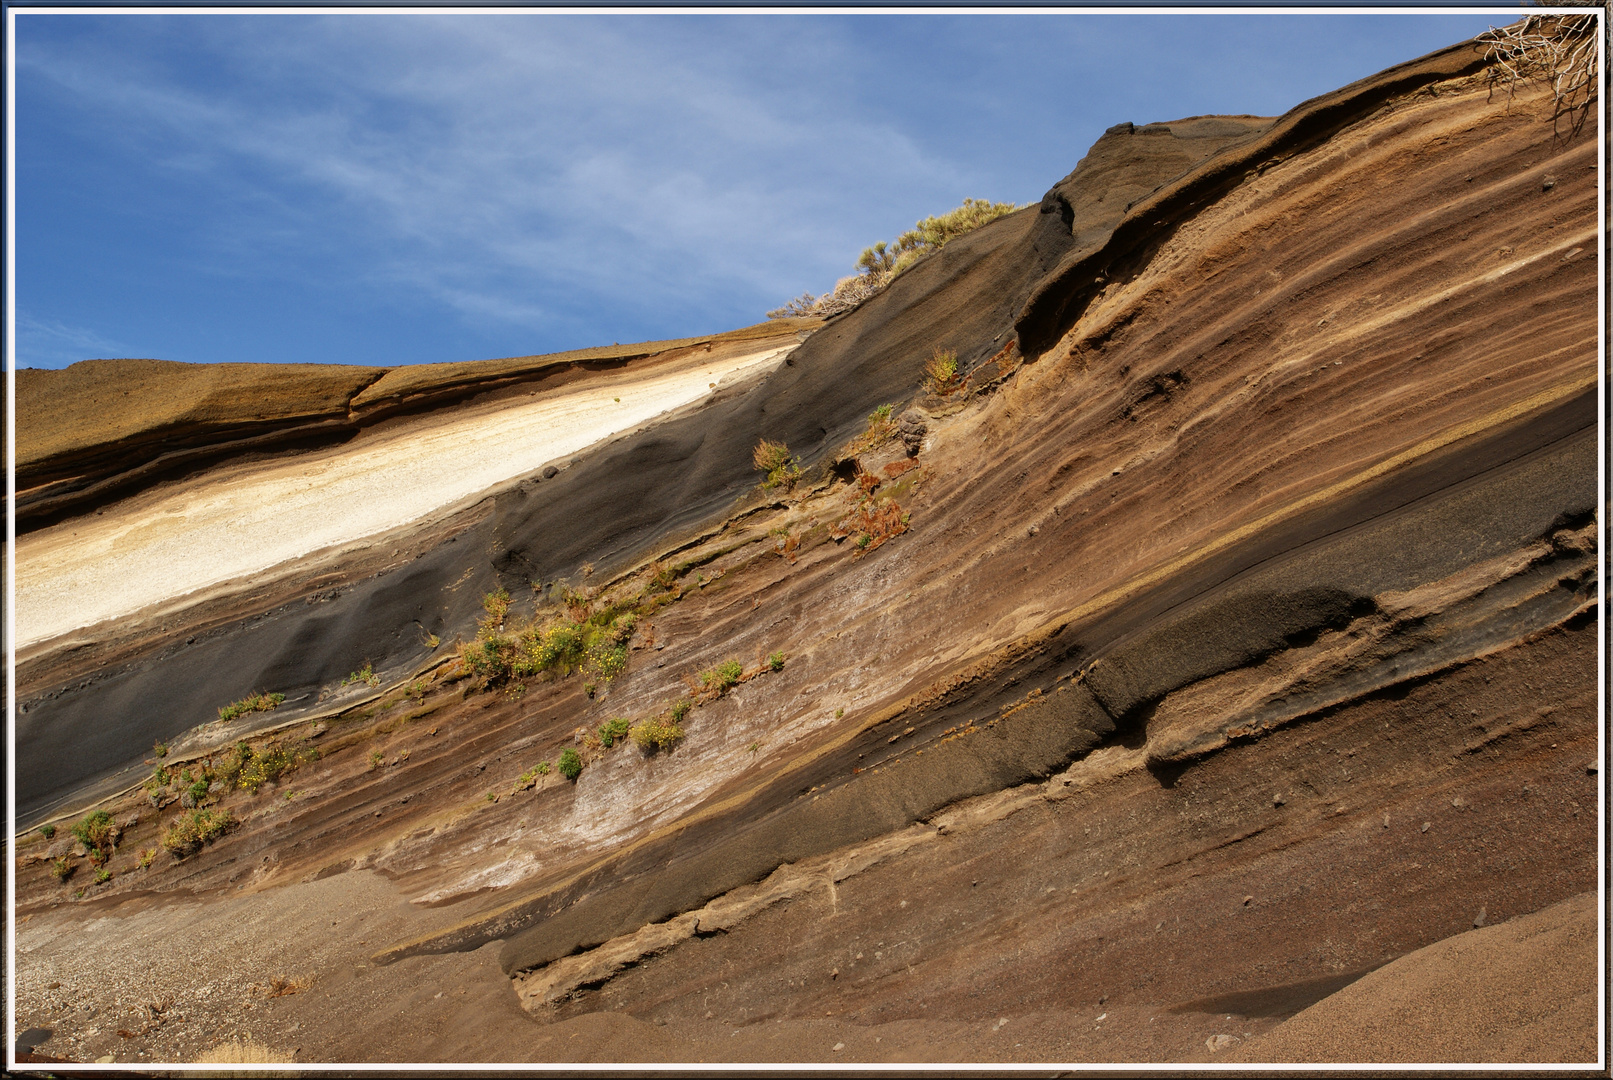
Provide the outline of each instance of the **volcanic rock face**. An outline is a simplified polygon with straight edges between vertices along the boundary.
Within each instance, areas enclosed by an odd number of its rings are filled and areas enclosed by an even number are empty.
[[[144,1048],[154,1061],[192,1055],[231,1027],[307,1060],[1201,1061],[1594,1060],[1597,839],[1597,161],[1594,134],[1565,128],[1540,84],[1494,95],[1479,52],[1466,44],[1351,86],[1276,118],[1216,117],[1111,129],[1042,202],[953,242],[849,315],[710,338],[448,370],[198,371],[136,360],[31,375],[19,393],[19,476],[28,471],[33,529],[19,538],[18,807],[27,826],[67,808],[60,840],[31,831],[19,845],[19,1023],[60,1028],[67,1057]],[[1474,1039],[1394,1028],[1375,1003],[1448,997],[1454,969],[1483,965],[1555,981]],[[240,564],[133,573],[145,591],[70,599],[99,556],[153,568],[208,540],[207,505],[285,504],[231,544]],[[108,804],[123,830],[99,884],[64,834],[91,794],[138,782]],[[126,1010],[138,989],[164,998],[126,1038],[63,1019],[77,992]],[[226,936],[242,954],[202,949],[192,971],[151,971],[152,935]],[[229,819],[221,836],[165,842],[185,798]],[[760,486],[751,451],[762,438],[785,443],[805,473]],[[958,387],[922,383],[926,359],[953,350],[967,376]],[[285,700],[214,723],[213,709],[262,691]],[[548,419],[580,410],[597,419],[567,444]],[[101,914],[95,955],[73,934],[86,904]],[[338,517],[346,524],[314,545],[283,541]],[[1505,989],[1473,985],[1463,999],[1482,1009]],[[49,410],[76,423],[46,435]]]

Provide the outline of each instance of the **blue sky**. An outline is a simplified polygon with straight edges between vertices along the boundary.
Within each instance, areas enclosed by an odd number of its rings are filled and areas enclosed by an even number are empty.
[[[1032,203],[1069,171],[1106,127],[1213,113],[1278,114],[1311,97],[1513,19],[1516,7],[1487,15],[1113,15],[869,16],[491,15],[17,14],[16,25],[16,366],[59,367],[86,358],[393,364],[474,359],[708,333],[750,324],[803,290],[821,292],[851,270],[860,249],[972,197]]]

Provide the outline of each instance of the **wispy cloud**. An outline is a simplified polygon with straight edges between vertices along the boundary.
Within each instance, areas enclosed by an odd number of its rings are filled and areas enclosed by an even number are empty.
[[[16,350],[19,358],[25,357],[33,361],[33,365],[23,361],[20,366],[37,366],[60,367],[85,359],[123,358],[127,355],[122,345],[107,339],[91,329],[35,318],[25,311],[18,311],[15,316]]]
[[[1147,22],[1142,19],[594,16],[526,15],[20,16],[18,37],[19,153],[24,164],[60,150],[62,165],[19,172],[19,190],[37,207],[39,188],[113,169],[123,175],[19,226],[19,285],[31,310],[76,326],[93,322],[78,266],[57,267],[50,296],[36,268],[63,230],[88,221],[83,259],[144,268],[192,305],[160,326],[166,343],[197,333],[187,320],[205,294],[257,312],[255,327],[310,326],[292,351],[304,356],[343,319],[361,336],[385,333],[357,313],[420,313],[417,324],[456,322],[472,348],[584,345],[640,326],[652,337],[693,321],[706,330],[752,318],[805,289],[820,291],[849,270],[860,248],[972,196],[1032,200],[1070,169],[1104,126],[1228,108],[1203,98],[1208,86],[1243,112],[1266,108],[1219,83],[1283,84],[1311,62],[1290,40],[1268,56],[1246,42],[1256,22]],[[106,286],[105,333],[138,341],[168,297],[123,298],[122,323],[108,315],[127,288]],[[284,314],[323,303],[325,323]],[[1201,74],[1235,45],[1241,62]],[[98,248],[126,224],[125,251]],[[1335,83],[1299,87],[1281,108]],[[30,348],[57,339],[33,332]],[[1383,66],[1373,58],[1350,78]]]
[[[561,303],[599,291],[648,306],[685,304],[716,289],[782,300],[808,278],[826,283],[846,270],[859,244],[876,239],[874,221],[956,181],[957,167],[924,154],[909,138],[822,83],[757,86],[722,62],[729,21],[710,23],[701,36],[680,25],[661,36],[639,22],[553,17],[382,19],[330,16],[277,22],[277,33],[265,36],[261,19],[227,20],[211,29],[210,47],[232,74],[220,84],[101,50],[39,48],[26,57],[27,72],[96,107],[129,148],[169,171],[230,187],[232,200],[274,205],[285,232],[264,237],[254,216],[216,228],[211,240],[223,269],[243,255],[301,258],[310,247],[365,252],[365,276],[377,286],[406,283],[470,317],[540,323],[554,305],[489,296],[518,282]],[[786,54],[791,30],[781,24],[738,27],[746,51]]]

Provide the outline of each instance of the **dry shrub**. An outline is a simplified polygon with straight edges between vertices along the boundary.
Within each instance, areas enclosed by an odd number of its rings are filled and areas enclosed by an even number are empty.
[[[1491,85],[1501,81],[1507,86],[1509,106],[1519,81],[1539,80],[1550,83],[1555,107],[1554,122],[1567,115],[1571,132],[1579,131],[1589,114],[1591,102],[1596,98],[1599,69],[1597,22],[1594,15],[1532,15],[1502,28],[1492,28],[1474,40],[1485,47]]]
[[[261,988],[264,996],[270,998],[277,998],[297,994],[308,988],[312,982],[312,978],[307,976],[290,978],[279,976],[272,976],[268,985]]]
[[[926,389],[939,396],[945,396],[957,390],[961,384],[958,361],[955,351],[938,349],[926,363],[924,369]]]
[[[786,444],[765,439],[760,440],[753,450],[753,465],[759,471],[767,473],[762,485],[768,489],[779,487],[790,489],[802,474],[798,459],[792,456]]]
[[[769,318],[800,316],[826,317],[850,310],[876,295],[900,274],[924,256],[939,250],[948,242],[1019,208],[1014,203],[993,203],[988,200],[967,198],[962,205],[944,214],[925,218],[915,224],[914,229],[901,233],[894,243],[879,242],[863,251],[857,262],[858,273],[837,282],[832,292],[816,298],[809,292],[781,307],[767,313]]]

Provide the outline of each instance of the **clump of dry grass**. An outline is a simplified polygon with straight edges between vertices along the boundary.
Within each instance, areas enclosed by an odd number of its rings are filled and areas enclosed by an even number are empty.
[[[753,466],[766,474],[763,485],[767,490],[779,487],[789,490],[802,474],[798,459],[791,455],[786,443],[772,441],[764,438],[760,440],[753,450]]]
[[[945,396],[957,390],[961,384],[958,361],[955,351],[938,349],[926,363],[924,368],[925,386],[931,392],[939,396]]]
[[[914,229],[901,233],[893,243],[880,242],[864,250],[858,260],[856,274],[839,280],[830,293],[815,297],[809,292],[781,307],[767,313],[769,318],[800,316],[828,316],[851,310],[883,290],[900,274],[924,256],[939,250],[948,242],[1020,208],[1012,203],[994,203],[989,200],[966,198],[962,205],[944,214],[925,218],[916,223]]]

